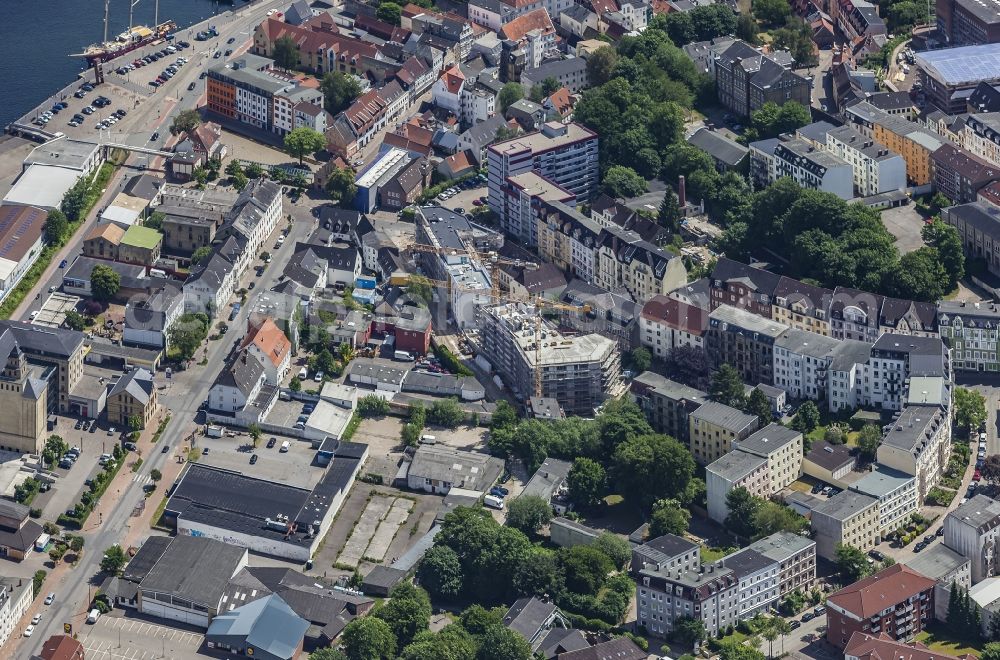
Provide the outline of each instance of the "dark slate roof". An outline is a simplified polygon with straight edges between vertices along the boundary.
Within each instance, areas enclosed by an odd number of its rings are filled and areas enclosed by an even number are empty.
[[[66,329],[44,327],[21,321],[5,320],[0,322],[0,330],[7,329],[13,332],[13,337],[19,347],[25,352],[41,355],[50,355],[65,358],[72,356],[84,342],[84,333]]]
[[[169,545],[140,584],[141,590],[169,594],[213,608],[217,606],[229,580],[234,574],[247,549],[226,544],[209,538],[180,535],[172,538]]]
[[[225,368],[221,370],[215,380],[214,385],[228,386],[238,388],[246,397],[250,394],[264,373],[264,367],[256,357],[245,350],[236,355],[235,359]]]
[[[518,633],[528,641],[532,641],[550,618],[556,612],[556,607],[553,603],[544,601],[536,597],[518,599],[507,612],[504,617],[503,622],[505,626]]]
[[[160,188],[164,183],[163,179],[146,174],[141,174],[131,178],[128,182],[123,190],[127,195],[138,198],[149,200],[154,199],[158,193]]]
[[[561,653],[556,656],[557,660],[645,660],[648,654],[635,645],[632,641],[624,637],[619,637],[584,649]]]
[[[130,559],[123,572],[123,579],[135,582],[141,582],[146,576],[167,549],[171,541],[171,537],[155,536],[148,536],[136,554]]]
[[[777,563],[754,550],[746,548],[738,552],[727,556],[722,561],[725,566],[733,570],[736,575],[741,579]]]
[[[842,467],[846,464],[853,464],[856,460],[855,452],[849,445],[832,445],[823,440],[813,442],[811,448],[805,457],[805,459],[831,472]]]
[[[343,209],[331,204],[320,206],[319,214],[319,218],[321,225],[335,233],[348,233],[353,231],[357,228],[362,216],[360,212],[350,209]]]
[[[647,541],[640,547],[646,547],[661,553],[669,557],[673,557],[698,548],[698,545],[684,538],[671,534],[664,535]]]
[[[908,91],[888,91],[871,94],[867,97],[866,101],[881,110],[886,111],[905,109],[914,107]]]
[[[974,202],[950,207],[945,210],[946,214],[970,225],[975,229],[985,235],[995,237],[1000,235],[1000,209],[981,202]]]
[[[718,133],[705,128],[700,128],[691,135],[687,141],[692,145],[697,147],[706,152],[717,160],[731,167],[739,165],[747,156],[749,152],[748,148],[733,141]]]
[[[26,520],[17,530],[11,530],[0,527],[0,547],[13,548],[23,553],[29,550],[42,533],[43,530],[41,526],[33,520]]]
[[[780,276],[765,270],[757,268],[723,257],[718,260],[711,276],[712,280],[727,282],[733,280],[741,280],[760,293],[772,296],[780,280]]]
[[[880,314],[880,325],[895,327],[905,315],[913,313],[919,320],[925,331],[936,332],[937,324],[937,309],[935,304],[887,297],[884,299]]]
[[[109,391],[109,397],[125,392],[144,405],[150,400],[154,387],[152,374],[148,370],[139,367],[135,367],[121,376],[114,384]]]

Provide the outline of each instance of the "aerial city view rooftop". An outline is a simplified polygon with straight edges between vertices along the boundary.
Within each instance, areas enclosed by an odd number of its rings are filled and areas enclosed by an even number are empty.
[[[11,11],[0,165],[0,660],[130,660],[218,658],[341,660],[1000,660],[1000,0],[414,0],[129,0]],[[57,35],[41,54],[26,46],[41,20]]]

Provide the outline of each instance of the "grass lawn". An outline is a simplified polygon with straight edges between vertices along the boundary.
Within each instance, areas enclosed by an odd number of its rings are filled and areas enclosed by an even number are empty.
[[[729,548],[710,548],[703,545],[700,550],[702,563],[712,562],[721,559],[731,553],[735,549]]]
[[[860,431],[850,431],[847,435],[846,441],[846,445],[854,447],[858,446],[858,439],[860,435]]]
[[[926,645],[933,651],[954,656],[965,654],[981,655],[983,643],[978,640],[971,640],[952,635],[950,630],[942,624],[936,622],[927,629],[916,635],[916,641]]]

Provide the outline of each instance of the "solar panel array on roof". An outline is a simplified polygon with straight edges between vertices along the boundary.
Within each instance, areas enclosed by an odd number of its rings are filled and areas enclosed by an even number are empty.
[[[1000,44],[984,44],[931,51],[916,54],[917,65],[947,85],[955,85],[1000,79]]]

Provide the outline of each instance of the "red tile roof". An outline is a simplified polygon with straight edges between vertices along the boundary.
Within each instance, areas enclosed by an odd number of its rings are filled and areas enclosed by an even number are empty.
[[[475,164],[471,158],[468,149],[457,153],[445,159],[449,169],[454,174],[458,174],[470,168],[474,168]]]
[[[291,347],[289,341],[281,330],[270,318],[265,318],[263,322],[258,325],[248,322],[248,332],[243,342],[243,349],[252,344],[257,346],[261,353],[268,357],[275,366],[280,366],[289,353]]]
[[[846,587],[829,596],[827,601],[853,614],[860,619],[866,619],[915,595],[933,588],[936,581],[922,575],[902,564],[895,564],[871,576]]]
[[[40,657],[44,660],[82,660],[85,658],[83,645],[78,641],[66,635],[54,635],[44,642]]]
[[[865,633],[855,632],[851,637],[845,650],[845,655],[859,658],[861,660],[951,660],[956,657],[932,651],[926,646],[918,642],[906,643],[896,641],[884,633],[880,633],[877,637]],[[977,657],[969,654],[963,654],[957,658],[967,659]]]
[[[547,99],[555,111],[564,116],[568,115],[573,110],[573,102],[569,90],[565,87],[561,87],[550,95]]]
[[[442,79],[445,83],[448,92],[452,94],[459,94],[466,78],[457,66],[454,65],[442,74]]]
[[[656,295],[644,304],[641,314],[641,317],[696,336],[702,336],[708,328],[709,313],[703,309],[663,295]]]
[[[501,36],[505,39],[516,41],[520,41],[528,32],[535,30],[542,30],[543,32],[550,33],[554,32],[554,28],[547,12],[543,7],[529,12],[513,20],[501,28]]]
[[[594,12],[601,16],[606,13],[617,11],[619,8],[617,4],[614,0],[590,0],[591,6]]]

